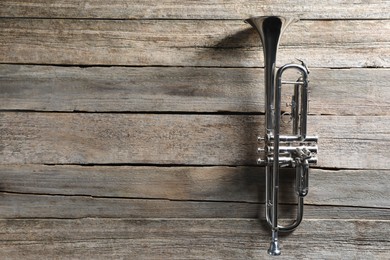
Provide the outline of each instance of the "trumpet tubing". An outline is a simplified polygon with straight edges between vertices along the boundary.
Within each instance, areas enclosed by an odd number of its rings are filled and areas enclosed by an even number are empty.
[[[264,58],[265,92],[265,136],[257,138],[264,146],[257,150],[264,155],[257,160],[258,164],[265,166],[266,178],[266,213],[265,211],[266,219],[272,230],[272,238],[268,252],[271,255],[281,255],[281,250],[278,235],[279,231],[292,231],[301,223],[303,216],[304,197],[308,194],[309,166],[317,163],[317,159],[316,155],[318,150],[317,144],[318,136],[307,135],[308,91],[308,76],[309,72],[305,64],[301,60],[301,64],[287,64],[276,70],[276,59],[279,42],[281,36],[288,25],[297,20],[276,16],[261,16],[248,19],[245,21],[253,26],[259,34],[263,47]],[[298,206],[296,218],[294,222],[286,226],[278,225],[279,167],[286,167],[295,168],[296,176],[295,189],[298,199]],[[292,85],[293,93],[291,97],[291,134],[280,134],[282,110],[281,109],[282,89],[287,87]],[[296,70],[300,75],[297,80],[283,80],[283,74],[289,70]]]

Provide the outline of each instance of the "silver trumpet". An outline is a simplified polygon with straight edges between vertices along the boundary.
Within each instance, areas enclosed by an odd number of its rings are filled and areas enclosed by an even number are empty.
[[[264,143],[264,148],[259,148],[259,152],[263,154],[262,158],[258,159],[258,164],[265,166],[266,176],[266,219],[272,230],[272,239],[268,252],[271,255],[280,255],[281,251],[278,236],[279,231],[284,232],[292,231],[301,223],[303,216],[304,197],[308,194],[308,181],[309,165],[317,164],[317,144],[318,136],[307,136],[308,91],[308,76],[309,72],[305,64],[301,60],[301,64],[287,64],[276,70],[276,56],[280,38],[287,26],[297,20],[276,16],[266,16],[264,17],[253,17],[245,21],[251,25],[258,31],[263,46],[264,58],[265,84],[265,124],[266,130],[265,137],[258,137],[259,141]],[[296,174],[296,179],[295,190],[298,198],[297,215],[293,223],[283,226],[278,224],[279,167],[286,167],[295,168]],[[282,112],[281,109],[281,87],[292,86],[291,109],[290,115],[291,123],[291,134],[285,135],[280,134],[280,128]],[[296,70],[300,75],[297,80],[283,80],[283,74],[288,70]]]

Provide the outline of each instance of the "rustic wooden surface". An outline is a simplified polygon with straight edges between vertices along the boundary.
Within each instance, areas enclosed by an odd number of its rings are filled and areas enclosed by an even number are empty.
[[[264,134],[264,94],[261,44],[255,31],[242,21],[252,15],[271,15],[300,16],[303,20],[289,27],[282,39],[277,61],[280,65],[298,58],[305,60],[310,69],[310,103],[309,132],[319,134],[319,163],[310,173],[310,190],[306,200],[304,221],[294,233],[282,237],[283,259],[389,259],[390,179],[389,154],[390,126],[390,28],[389,1],[253,1],[175,1],[160,1],[152,4],[148,1],[56,0],[1,0],[0,5],[0,251],[5,259],[183,259],[264,259],[271,234],[264,221],[264,168],[256,166],[256,136]],[[281,179],[281,218],[287,222],[295,213],[292,171],[283,169]]]

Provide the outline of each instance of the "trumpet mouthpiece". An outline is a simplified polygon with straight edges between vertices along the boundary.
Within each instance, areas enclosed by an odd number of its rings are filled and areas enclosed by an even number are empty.
[[[278,241],[276,240],[277,241],[272,241],[270,244],[270,246],[268,250],[268,254],[273,256],[277,256],[281,254],[281,251],[280,246]]]

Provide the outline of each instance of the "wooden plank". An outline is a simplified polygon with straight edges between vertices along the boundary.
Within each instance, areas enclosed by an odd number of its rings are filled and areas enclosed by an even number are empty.
[[[168,66],[259,67],[263,64],[259,37],[251,27],[241,21],[151,21],[109,20],[35,19],[2,19],[0,26],[0,63],[65,64],[91,65]],[[390,20],[362,21],[339,21],[303,21],[292,26],[287,31],[280,47],[279,64],[287,63],[298,57],[314,67],[390,67],[389,44]]]
[[[38,194],[72,196],[86,196],[110,198],[129,198],[171,200],[211,201],[215,202],[220,201],[258,203],[264,203],[265,179],[264,168],[254,167],[171,167],[123,166],[119,167],[111,166],[102,166],[96,167],[82,166],[0,165],[1,192],[24,194]],[[345,170],[333,171],[312,169],[310,175],[310,191],[305,200],[306,204],[390,208],[388,183],[390,183],[390,171],[376,170]],[[281,203],[295,203],[294,187],[295,173],[282,171],[281,180],[281,192],[280,199]]]
[[[93,218],[256,218],[265,219],[265,208],[264,203],[252,203],[228,201],[213,201],[201,200],[197,201],[154,199],[120,198],[118,197],[102,197],[75,195],[71,196],[57,195],[5,193],[1,192],[0,196],[2,203],[0,206],[0,217],[9,219],[22,218],[56,218],[60,219]],[[338,206],[320,206],[307,204],[304,209],[305,211],[305,219],[322,219],[326,218],[333,219],[355,219],[388,220],[390,216],[390,210],[386,208]],[[282,222],[292,222],[288,220],[296,217],[296,205],[288,204],[282,204],[279,208],[279,215]]]
[[[264,112],[264,91],[263,70],[258,68],[208,68],[154,67],[89,67],[85,68],[73,67],[17,65],[0,65],[0,110],[79,111],[152,112],[156,111],[173,112],[217,112],[221,111],[238,112]],[[386,69],[311,69],[310,78],[310,114],[359,115],[390,115],[390,71]]]
[[[87,44],[91,47],[103,47],[110,43],[116,47],[138,47],[142,42],[149,47],[174,47],[178,48],[199,47],[242,48],[254,47],[258,48],[261,44],[258,34],[250,25],[241,20],[220,21],[216,20],[137,20],[97,20],[67,19],[12,19],[2,18],[2,32],[6,38],[1,41],[15,40],[17,44],[26,39],[34,40],[35,44],[45,44],[44,38],[51,38],[48,43],[58,44],[59,39],[64,46],[74,45],[81,47]],[[386,46],[390,38],[386,33],[390,30],[390,22],[386,20],[301,20],[290,25],[281,38],[281,45],[297,47],[301,46],[310,47],[334,47],[342,45],[358,45],[366,44]],[[92,41],[96,39],[100,40],[96,44]]]
[[[231,115],[145,114],[53,113],[32,113],[2,112],[0,116],[0,140],[1,146],[0,163],[5,164],[22,164],[26,163],[41,164],[174,164],[207,165],[253,165],[257,157],[257,136],[264,134],[263,116]],[[342,116],[309,116],[308,132],[321,134],[318,167],[365,169],[388,169],[389,154],[381,151],[387,151],[389,139],[388,125],[390,124],[390,118],[385,116],[368,117]]]
[[[0,224],[1,236],[0,249],[4,258],[11,259],[52,259],[56,258],[99,259],[118,259],[131,257],[137,259],[182,259],[184,255],[186,259],[266,259],[270,237],[269,233],[258,220],[234,219],[223,220],[219,219],[191,219],[177,220],[155,219],[151,220],[141,219],[92,219],[70,220],[29,220],[2,220]],[[281,238],[283,252],[279,259],[305,258],[314,259],[388,259],[389,245],[388,231],[390,227],[390,221],[342,220],[307,220],[293,233]]]
[[[108,3],[102,0],[91,1],[87,0],[80,1],[74,0],[69,0],[65,2],[58,0],[49,2],[42,0],[25,0],[21,1],[7,0],[0,1],[0,17],[44,17],[67,18],[100,18],[123,19],[213,19],[245,19],[250,16],[255,15],[286,15],[284,16],[298,15],[305,19],[370,19],[381,18],[386,19],[390,18],[389,13],[384,11],[388,8],[389,4],[388,0],[375,2],[338,0],[338,1],[327,0],[319,2],[308,2],[303,0],[287,1],[274,1],[270,2],[265,0],[259,1],[237,1],[229,0],[221,2],[216,0],[210,1],[201,0],[196,2],[187,0],[181,1],[164,0],[151,4],[147,1],[143,0],[134,0],[130,3],[119,0],[113,0]]]

